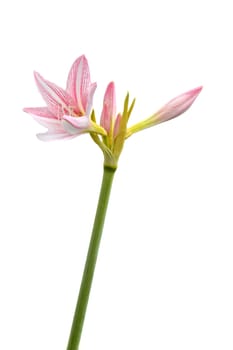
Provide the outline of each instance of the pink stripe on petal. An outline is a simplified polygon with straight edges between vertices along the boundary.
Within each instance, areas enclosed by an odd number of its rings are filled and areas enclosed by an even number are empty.
[[[104,103],[108,106],[109,112],[109,113],[111,116],[115,116],[116,112],[116,104],[115,87],[114,82],[112,82],[108,85],[104,98]]]
[[[51,113],[47,107],[30,107],[28,108],[24,108],[23,111],[30,114],[34,115],[48,118],[52,118],[57,119],[55,115]]]
[[[90,73],[88,64],[87,59],[83,55],[82,58],[80,62],[80,64],[77,71],[76,90],[76,91],[78,106],[80,101],[80,104],[83,108],[83,112],[85,115],[85,108],[87,104],[89,90],[90,82],[91,84],[90,77]]]
[[[103,107],[101,115],[100,124],[107,132],[108,133],[110,132],[111,126],[111,118],[109,116],[107,105],[103,105]]]
[[[63,128],[67,131],[66,132],[72,135],[77,134],[77,135],[80,134],[87,132],[91,127],[89,118],[85,116],[81,117],[75,117],[67,116],[67,115],[63,117],[62,124]]]
[[[71,67],[71,68],[68,75],[66,90],[69,95],[74,99],[76,105],[77,103],[76,88],[77,70],[81,60],[82,56],[78,58],[77,58]]]
[[[62,123],[64,130],[70,135],[79,135],[84,133],[87,132],[87,129],[78,128],[76,127],[72,124],[65,120],[63,120]]]
[[[107,87],[104,97],[103,106],[100,123],[105,129],[105,130],[109,132],[112,124],[112,119],[115,118],[116,110],[116,103],[115,90],[115,86],[113,82],[111,82]]]
[[[72,98],[70,97],[66,91],[54,84],[44,79],[39,73],[35,72],[34,73],[35,80],[39,90],[47,105],[50,112],[56,116],[58,118],[60,118],[64,113],[68,113],[69,110],[69,106],[74,106],[74,102]]]
[[[88,116],[90,115],[93,103],[93,98],[97,85],[96,83],[92,83],[94,84],[90,84],[92,85],[90,86],[88,95],[87,104],[85,107],[86,111],[86,115]]]
[[[79,117],[74,117],[66,115],[62,118],[67,121],[75,127],[79,129],[88,129],[90,127],[90,123],[89,118],[85,116]]]
[[[89,87],[91,83],[90,78],[90,73],[88,63],[86,57],[83,55],[77,59],[73,64],[69,73],[67,83],[67,92],[71,95],[75,102],[81,114],[85,114],[88,99]]]
[[[60,130],[62,131],[61,121],[56,119],[43,117],[33,115],[34,120],[36,121],[41,125],[51,130]]]

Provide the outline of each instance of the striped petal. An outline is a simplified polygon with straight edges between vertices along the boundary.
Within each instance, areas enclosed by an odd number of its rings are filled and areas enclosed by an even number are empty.
[[[86,114],[87,102],[88,104],[89,88],[91,83],[90,78],[90,73],[87,58],[83,55],[77,59],[73,64],[70,70],[67,81],[67,86],[66,90],[69,95],[73,98],[78,109],[80,114],[82,115]]]
[[[81,117],[75,117],[67,116],[67,115],[63,117],[62,123],[63,127],[66,131],[68,133],[72,135],[76,134],[80,134],[86,132],[90,129],[90,122],[89,118],[85,116]]]
[[[93,103],[93,99],[94,93],[96,89],[97,85],[98,84],[95,83],[91,84],[91,85],[89,89],[87,104],[86,109],[86,115],[88,116],[90,115]]]
[[[42,117],[33,115],[34,120],[36,121],[41,125],[49,129],[50,130],[58,130],[63,131],[61,121],[57,119],[51,118]]]
[[[74,106],[74,102],[72,98],[70,97],[66,91],[54,84],[44,79],[39,73],[35,72],[34,73],[35,80],[39,90],[47,105],[50,112],[58,118],[59,118],[66,113],[69,113],[71,105],[72,106]]]
[[[33,108],[29,107],[30,108],[24,108],[23,111],[30,114],[37,116],[45,117],[48,118],[52,118],[56,119],[56,116],[50,112],[48,108],[46,107],[37,107]]]
[[[113,82],[111,82],[107,87],[104,97],[103,106],[100,123],[102,127],[104,127],[107,132],[110,132],[113,118],[115,118],[116,110],[116,103],[115,90],[115,86]]]
[[[56,133],[49,131],[45,133],[41,133],[36,135],[39,140],[44,141],[52,141],[56,140],[67,139],[65,140],[71,139],[75,137],[75,135],[70,135],[67,133],[66,132],[62,133]]]
[[[67,121],[75,127],[81,129],[88,129],[90,125],[90,121],[88,117],[86,116],[78,117],[74,117],[67,115],[66,115],[62,118]]]

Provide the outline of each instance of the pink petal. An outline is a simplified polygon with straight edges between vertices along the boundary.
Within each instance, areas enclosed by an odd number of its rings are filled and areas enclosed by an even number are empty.
[[[199,87],[184,93],[178,96],[170,101],[154,115],[154,121],[159,123],[164,122],[171,119],[176,117],[183,113],[190,107],[197,97],[201,91],[203,87]]]
[[[37,134],[38,139],[40,139],[42,141],[49,141],[63,139],[69,139],[74,137],[74,136],[67,133],[65,129],[64,129],[61,121],[53,119],[34,116],[34,119],[39,123],[44,126],[48,128],[48,131],[45,133],[41,133]]]
[[[67,139],[65,140],[71,139],[75,137],[75,135],[70,135],[67,133],[66,132],[62,133],[57,133],[51,132],[47,131],[49,132],[37,134],[38,139],[42,141],[52,141],[56,140]]]
[[[60,118],[65,113],[69,113],[70,109],[70,107],[74,107],[74,102],[72,98],[68,95],[66,91],[54,84],[44,79],[39,73],[35,72],[34,73],[35,80],[39,90],[47,105],[50,112],[58,118]]]
[[[61,120],[56,119],[52,118],[49,118],[37,116],[33,115],[34,120],[38,122],[41,125],[49,129],[50,130],[56,130],[65,131],[62,128]]]
[[[97,85],[98,84],[95,83],[91,84],[91,85],[89,89],[87,104],[86,109],[86,115],[89,116],[91,112],[93,101],[94,92],[95,92]]]
[[[79,110],[79,113],[83,115],[87,112],[86,111],[88,100],[89,88],[91,83],[90,78],[90,73],[87,58],[83,55],[77,59],[73,64],[70,70],[67,81],[67,86],[66,90],[70,96],[74,99],[75,103]]]
[[[109,117],[107,105],[103,105],[102,113],[101,114],[100,124],[109,134],[109,132],[111,128],[111,119]]]
[[[80,134],[86,132],[90,129],[90,123],[89,118],[85,116],[81,117],[75,117],[67,116],[67,115],[63,117],[62,123],[63,127],[66,131],[67,132],[72,135],[76,134]]]
[[[90,124],[89,118],[87,116],[77,117],[73,117],[68,115],[64,115],[63,119],[67,121],[73,125],[74,127],[84,129],[85,127],[85,129],[89,128]]]
[[[111,127],[112,123],[112,119],[115,118],[116,110],[116,103],[115,90],[115,86],[113,82],[111,82],[107,87],[104,97],[103,106],[100,123],[103,128],[108,132],[110,132]]]
[[[24,108],[23,111],[30,114],[38,116],[50,118],[54,118],[55,120],[56,116],[51,113],[47,107],[36,107],[34,108]]]

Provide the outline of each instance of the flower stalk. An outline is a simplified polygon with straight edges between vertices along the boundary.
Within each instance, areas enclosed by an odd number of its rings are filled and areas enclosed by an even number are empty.
[[[109,167],[104,166],[104,169],[102,182],[96,214],[94,222],[93,229],[88,251],[81,284],[77,303],[74,315],[73,320],[72,326],[68,343],[67,350],[78,350],[82,332],[89,297],[94,274],[98,253],[103,229],[106,213],[110,195],[113,180],[116,169]]]
[[[128,92],[125,98],[122,113],[117,113],[116,102],[115,86],[114,82],[110,82],[107,87],[104,95],[102,112],[100,118],[99,125],[95,115],[95,111],[92,107],[93,97],[96,87],[96,83],[91,82],[89,67],[86,57],[82,55],[73,63],[69,72],[65,89],[45,79],[37,72],[34,73],[36,84],[46,104],[44,107],[30,107],[24,108],[25,112],[31,114],[38,123],[47,128],[47,132],[41,133],[37,135],[40,140],[47,141],[63,139],[71,139],[77,136],[88,133],[92,139],[99,147],[103,153],[104,159],[104,169],[102,182],[96,214],[79,293],[68,344],[67,350],[78,350],[94,274],[103,228],[113,180],[116,168],[126,140],[133,134],[156,125],[167,121],[179,116],[188,110],[202,90],[201,86],[179,95],[172,99],[156,112],[149,117],[131,126],[128,126],[129,119],[135,103],[135,99],[130,103]]]

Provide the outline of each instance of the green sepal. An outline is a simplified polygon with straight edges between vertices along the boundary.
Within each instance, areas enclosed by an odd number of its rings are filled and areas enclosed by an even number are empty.
[[[115,139],[113,152],[116,158],[118,159],[121,153],[124,144],[127,127],[128,118],[129,114],[128,110],[129,98],[129,93],[127,93],[124,103],[124,107],[122,116],[120,121],[119,130],[119,131]]]
[[[135,104],[136,100],[135,97],[132,102],[128,111],[128,121],[129,119]]]

